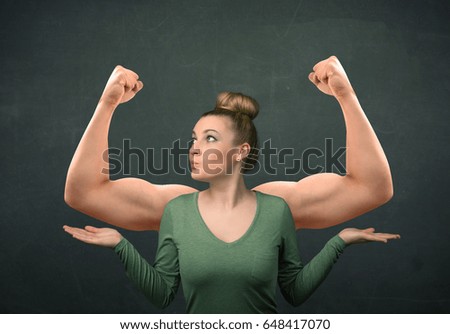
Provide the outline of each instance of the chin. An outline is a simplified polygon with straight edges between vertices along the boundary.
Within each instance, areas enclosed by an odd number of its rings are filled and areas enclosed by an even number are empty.
[[[215,178],[212,176],[206,176],[203,174],[195,173],[191,173],[191,177],[193,180],[205,182],[210,182],[210,181]]]
[[[196,170],[195,172],[193,171],[191,171],[191,177],[193,180],[205,182],[210,182],[222,174],[212,174],[206,173],[203,171]]]

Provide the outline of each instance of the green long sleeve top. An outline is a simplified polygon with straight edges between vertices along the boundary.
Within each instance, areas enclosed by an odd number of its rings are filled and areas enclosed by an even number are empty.
[[[202,219],[198,207],[198,192],[182,195],[170,201],[166,206],[161,220],[157,252],[153,266],[149,264],[124,237],[114,249],[124,264],[127,275],[143,292],[152,303],[161,308],[168,306],[175,296],[181,280],[188,313],[276,313],[276,286],[278,281],[282,295],[292,305],[297,306],[307,299],[325,278],[345,247],[345,242],[337,235],[330,239],[324,247],[307,265],[303,265],[299,256],[294,221],[288,205],[282,198],[256,191],[257,208],[254,220],[244,235],[234,242],[227,243],[217,238],[209,229]]]

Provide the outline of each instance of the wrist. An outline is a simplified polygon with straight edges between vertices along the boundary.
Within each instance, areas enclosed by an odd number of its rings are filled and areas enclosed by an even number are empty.
[[[338,234],[333,237],[327,242],[326,247],[330,247],[336,250],[337,252],[342,253],[346,247],[347,248],[349,245],[348,243],[341,238],[339,234]]]
[[[123,237],[119,232],[113,246],[111,247],[114,248],[122,241]]]
[[[344,242],[346,246],[350,245],[351,243],[350,239],[344,234],[346,234],[344,230],[339,233],[338,234],[337,236]]]
[[[340,103],[344,103],[348,101],[351,101],[357,99],[357,97],[355,91],[351,88],[344,91],[342,91],[335,95],[335,97]]]
[[[113,246],[110,247],[115,251],[117,251],[122,248],[123,248],[123,246],[126,241],[126,240],[121,234],[120,236],[117,243]]]
[[[103,109],[109,110],[112,112],[117,108],[119,104],[114,102],[110,99],[106,98],[102,96],[99,100],[98,104],[98,108],[99,107]]]

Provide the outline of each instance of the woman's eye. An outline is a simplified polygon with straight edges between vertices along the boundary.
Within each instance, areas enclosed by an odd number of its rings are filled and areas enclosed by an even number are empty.
[[[188,147],[191,147],[194,143],[196,139],[195,138],[191,138],[188,142]]]
[[[216,139],[212,136],[208,135],[210,136],[207,136],[207,141],[216,141]],[[209,139],[212,138],[212,140]]]

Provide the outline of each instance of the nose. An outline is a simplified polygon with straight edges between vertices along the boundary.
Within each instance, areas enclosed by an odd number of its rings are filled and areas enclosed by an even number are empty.
[[[192,143],[191,148],[190,146],[189,152],[191,155],[200,154],[200,150],[198,146],[198,143],[197,145],[194,141],[194,143]]]

